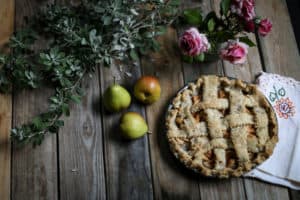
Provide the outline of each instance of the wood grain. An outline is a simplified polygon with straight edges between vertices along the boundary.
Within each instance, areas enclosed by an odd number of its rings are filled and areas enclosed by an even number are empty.
[[[300,191],[298,190],[299,191],[295,190],[290,190],[290,199],[293,200],[299,200],[300,198]]]
[[[270,18],[273,24],[273,30],[268,36],[259,38],[260,43],[262,50],[262,54],[266,70],[266,71],[279,74],[288,76],[293,77],[298,80],[300,80],[300,72],[299,68],[300,64],[300,58],[298,49],[290,18],[285,0],[267,0],[263,1],[257,1],[257,13],[262,16]]]
[[[14,145],[13,152],[12,177],[12,199],[20,200],[27,196],[31,199],[57,199],[58,192],[57,183],[57,160],[56,139],[56,135],[47,135],[41,146],[36,147],[35,149],[30,145],[19,148]],[[42,112],[47,108],[47,98],[49,95],[49,90],[41,89],[33,91],[27,91],[18,92],[14,97],[13,122],[13,126],[18,126],[30,120],[33,116]]]
[[[149,136],[152,166],[155,199],[199,199],[200,197],[198,185],[198,177],[188,170],[180,163],[175,159],[170,150],[166,139],[165,124],[165,114],[168,104],[176,93],[183,85],[183,79],[180,60],[180,57],[177,45],[177,34],[175,30],[170,28],[167,33],[167,34],[160,38],[161,48],[161,52],[154,53],[150,56],[142,59],[142,68],[145,75],[154,75],[158,76],[162,88],[162,92],[160,100],[152,105],[148,106],[146,110],[148,124],[150,129],[153,133]]]
[[[12,115],[12,102],[11,95],[5,95],[1,94],[0,97],[0,181],[1,185],[0,190],[0,200],[7,200],[10,198],[11,166],[11,145],[9,140],[9,136],[11,127]],[[1,26],[0,33],[0,51],[3,46],[9,39],[13,31],[14,27],[14,0],[0,0],[0,28]]]
[[[47,135],[41,146],[33,149],[31,145],[28,145],[23,148],[18,148],[14,145],[13,151],[12,176],[12,199],[16,200],[20,199],[21,200],[25,198],[36,199],[49,199],[53,200],[58,199],[57,174],[57,166],[56,135]],[[47,97],[50,96],[51,91],[47,89],[38,89],[40,90],[31,91],[27,90],[22,92],[18,91],[15,92],[13,104],[13,126],[18,126],[30,120],[33,116],[47,110]],[[16,29],[20,28],[24,23],[23,16],[30,16],[46,3],[51,1],[27,0],[16,0]],[[43,42],[40,42],[36,47],[42,47]]]
[[[10,96],[0,97],[0,199],[21,199],[27,198],[36,199],[164,199],[289,199],[288,189],[250,179],[236,179],[224,180],[206,179],[188,170],[174,158],[170,151],[165,137],[164,116],[168,103],[180,88],[186,83],[195,80],[200,74],[223,74],[249,81],[253,81],[255,75],[262,69],[261,57],[265,66],[268,72],[278,73],[300,79],[300,58],[284,0],[267,0],[257,2],[257,13],[266,16],[270,16],[274,26],[273,31],[270,35],[264,38],[259,38],[262,54],[260,58],[257,48],[250,48],[247,62],[242,66],[235,66],[225,62],[218,61],[214,63],[194,64],[181,64],[177,43],[177,37],[183,30],[169,29],[166,35],[159,39],[162,46],[161,51],[143,58],[138,66],[124,66],[121,70],[118,64],[105,68],[101,67],[94,77],[84,83],[87,93],[82,105],[73,105],[71,117],[65,120],[65,126],[60,132],[58,138],[54,135],[47,137],[41,146],[34,149],[28,145],[22,149],[13,148],[12,167],[12,194],[10,194],[10,145],[6,142],[8,134],[3,134],[10,129],[11,109]],[[121,113],[115,114],[110,114],[104,111],[100,97],[104,90],[113,83],[113,76],[117,77],[119,83],[130,89],[141,73],[149,75],[155,75],[159,77],[163,91],[161,99],[152,105],[145,107],[134,101],[129,110],[139,112],[146,118],[152,134],[135,141],[127,141],[121,138],[118,126]],[[50,90],[16,92],[14,96],[13,107],[13,125],[19,125],[46,109],[46,98],[51,94]],[[31,14],[48,1],[30,0],[16,0],[16,22],[18,29],[23,23],[22,16]],[[204,13],[219,6],[217,0],[190,0],[182,2],[184,7],[201,7]],[[10,8],[2,7],[9,5],[1,2],[14,2],[7,0],[0,0],[0,46],[7,38],[11,31],[3,31],[1,24],[10,22],[2,17],[1,13],[7,15]],[[299,199],[299,192],[290,191],[290,199]],[[69,2],[66,0],[58,0],[58,2]],[[130,78],[125,72],[131,72]]]
[[[288,190],[286,188],[278,186],[276,186],[273,184],[265,183],[260,181],[256,181],[252,180],[254,181],[245,181],[245,185],[247,198],[249,200],[254,200],[261,199],[272,200],[276,199],[281,200],[288,200],[289,198]]]
[[[1,4],[0,11],[0,27],[1,25],[0,34],[0,46],[1,46],[6,43],[13,32],[14,28],[14,23],[15,9],[15,5],[14,0],[0,0],[0,6]]]
[[[106,195],[104,165],[103,144],[101,118],[101,110],[99,98],[100,94],[99,87],[99,78],[98,73],[92,78],[87,78],[83,85],[86,93],[80,105],[71,105],[71,116],[65,119],[65,125],[59,132],[58,138],[59,146],[59,161],[60,199],[68,199],[72,200],[79,199],[105,199]]]
[[[122,138],[120,133],[119,124],[121,114],[130,111],[137,112],[144,116],[144,111],[143,106],[135,102],[135,98],[132,98],[132,103],[129,109],[121,113],[108,113],[102,108],[102,117],[103,128],[102,132],[104,136],[105,159],[107,190],[107,199],[131,199],[129,200],[137,199],[153,199],[153,194],[151,170],[149,155],[148,139],[145,137],[132,141],[128,141]],[[108,68],[101,67],[101,89],[102,97],[105,90],[114,83],[114,77],[116,77],[118,85],[120,84],[126,88],[132,93],[133,84],[140,77],[141,73],[139,66],[114,64]],[[126,72],[131,74],[126,76]],[[100,104],[102,102],[96,102]]]
[[[0,190],[0,199],[3,200],[9,199],[10,195],[11,170],[11,146],[9,138],[11,126],[12,116],[12,104],[11,95],[2,95],[1,93],[0,98],[0,181],[1,185]]]
[[[100,89],[100,78],[98,68],[95,74],[92,78],[87,77],[82,86],[86,94],[79,105],[71,105],[71,117],[66,117],[64,127],[59,131],[58,140],[59,165],[60,199],[68,199],[72,200],[79,199],[105,199],[106,195],[104,161],[104,156],[103,137],[101,119]],[[57,4],[76,4],[76,1],[55,0]]]

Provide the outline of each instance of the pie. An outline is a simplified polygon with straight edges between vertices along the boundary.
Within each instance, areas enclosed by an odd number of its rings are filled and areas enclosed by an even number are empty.
[[[166,119],[167,133],[167,138],[174,155],[188,167],[206,176],[210,176],[224,178],[231,176],[240,176],[266,160],[272,153],[275,146],[278,141],[278,133],[277,120],[274,112],[271,106],[267,100],[255,85],[246,83],[240,80],[223,77],[210,75],[200,77],[196,82],[191,83],[177,94],[168,110]]]

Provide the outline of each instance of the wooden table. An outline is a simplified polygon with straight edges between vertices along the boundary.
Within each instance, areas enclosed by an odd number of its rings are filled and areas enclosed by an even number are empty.
[[[242,67],[219,61],[211,64],[190,65],[181,62],[179,52],[176,45],[178,34],[177,30],[169,29],[167,34],[159,39],[163,47],[161,51],[150,56],[141,58],[138,67],[124,67],[133,74],[130,78],[115,65],[108,68],[99,67],[94,77],[84,83],[88,92],[81,105],[73,105],[71,116],[65,121],[65,125],[58,135],[49,135],[45,140],[42,145],[34,149],[29,145],[22,149],[18,149],[11,145],[8,139],[10,127],[21,124],[47,108],[46,98],[51,94],[51,90],[25,91],[8,96],[1,95],[0,100],[0,200],[13,199],[47,199],[51,200],[60,199],[80,200],[91,199],[170,199],[256,199],[295,199],[300,199],[300,193],[253,179],[235,178],[224,180],[206,179],[185,169],[171,154],[165,139],[164,124],[164,115],[167,104],[176,91],[186,83],[203,74],[217,74],[240,78],[247,81],[253,81],[256,74],[261,70],[290,76],[300,80],[300,59],[285,0],[257,0],[257,14],[270,17],[273,23],[273,32],[265,38],[257,37],[252,37],[259,48],[251,48],[248,57],[248,61]],[[120,78],[119,82],[129,88],[143,74],[159,76],[163,90],[161,100],[153,105],[145,107],[133,102],[130,110],[139,112],[145,117],[153,134],[132,142],[123,141],[119,136],[117,127],[120,114],[111,115],[104,113],[100,99],[102,93],[113,81],[113,76]],[[0,44],[7,40],[14,28],[18,29],[24,23],[23,16],[32,14],[47,3],[53,3],[55,0],[0,0]],[[201,7],[204,13],[219,7],[219,0],[184,0],[183,7]],[[67,3],[63,0],[56,0],[55,3]]]

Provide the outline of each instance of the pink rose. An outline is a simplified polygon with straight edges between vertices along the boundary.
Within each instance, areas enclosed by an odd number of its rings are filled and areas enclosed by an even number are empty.
[[[244,43],[237,41],[231,40],[226,43],[225,43],[223,48],[220,51],[220,57],[225,60],[226,60],[233,64],[242,64],[246,61],[246,57],[248,52],[248,45],[247,45]]]
[[[244,27],[247,32],[254,32],[255,30],[255,24],[252,20],[250,21],[246,21],[245,23],[245,27]]]
[[[200,34],[196,28],[191,28],[187,30],[183,33],[183,34],[179,39],[179,45],[182,50],[184,54],[191,56],[195,56],[207,51],[210,47],[210,45],[207,38],[204,34]]]
[[[272,24],[270,20],[266,18],[266,19],[261,20],[258,28],[258,31],[261,36],[265,36],[270,32],[272,28]]]
[[[252,20],[255,16],[254,5],[255,7],[254,0],[232,0],[231,7],[231,12],[238,14],[241,17],[247,21],[248,21]]]

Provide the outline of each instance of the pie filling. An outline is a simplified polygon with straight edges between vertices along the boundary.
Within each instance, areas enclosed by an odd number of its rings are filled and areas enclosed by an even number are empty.
[[[186,166],[207,176],[227,177],[232,176],[239,176],[261,163],[272,154],[274,147],[278,140],[277,131],[277,122],[274,112],[265,98],[257,89],[255,85],[245,83],[240,80],[231,80],[225,77],[211,76],[201,76],[195,83],[191,83],[189,87],[178,93],[174,99],[172,106],[168,111],[166,122],[167,126],[167,135],[171,149],[177,158],[181,160]]]

